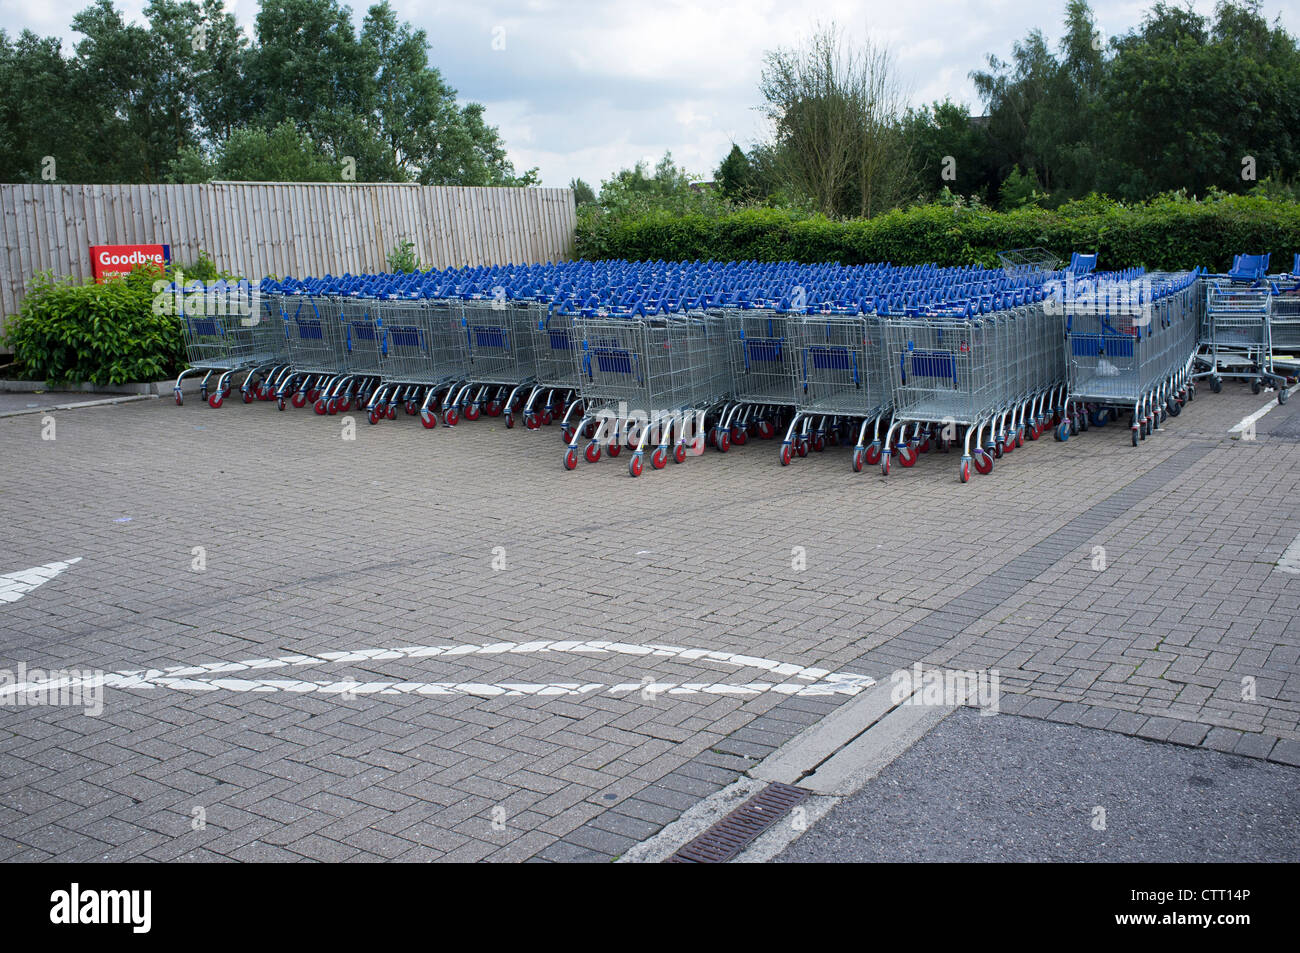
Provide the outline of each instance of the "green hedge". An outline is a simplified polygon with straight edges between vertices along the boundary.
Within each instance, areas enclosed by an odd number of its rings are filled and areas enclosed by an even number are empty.
[[[5,343],[14,349],[19,374],[26,378],[46,381],[53,384],[86,382],[105,386],[173,377],[186,363],[181,321],[173,315],[153,313],[153,283],[164,276],[155,268],[138,268],[123,280],[113,280],[100,284],[55,278],[50,272],[39,274],[33,279],[17,315],[11,318],[5,330]]]
[[[598,213],[583,216],[578,228],[576,249],[579,257],[639,260],[730,260],[918,264],[997,266],[997,251],[1042,245],[1066,258],[1071,251],[1097,251],[1103,269],[1144,265],[1150,269],[1179,270],[1202,266],[1217,272],[1229,267],[1234,252],[1271,253],[1273,270],[1288,270],[1300,245],[1300,204],[1252,196],[1215,196],[1202,202],[1172,195],[1130,207],[1096,196],[1049,210],[1034,207],[1008,212],[937,204],[893,211],[871,219],[835,221],[783,210],[751,209],[715,216],[656,213],[622,220]]]

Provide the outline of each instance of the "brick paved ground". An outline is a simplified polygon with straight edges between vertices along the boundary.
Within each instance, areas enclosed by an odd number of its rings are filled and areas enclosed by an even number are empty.
[[[1001,670],[1004,710],[1300,764],[1300,579],[1274,567],[1300,529],[1300,400],[1261,419],[1255,442],[1229,441],[1227,428],[1265,402],[1232,385],[1198,400],[1136,451],[1120,427],[1026,445],[965,487],[955,481],[956,456],[925,455],[913,470],[854,475],[838,449],[779,468],[773,443],[760,442],[629,480],[624,457],[563,472],[556,429],[532,433],[489,419],[428,433],[409,417],[341,437],[342,419],[229,403],[220,411],[153,401],[56,413],[56,440],[42,441],[40,415],[0,418],[0,575],[79,556],[81,561],[16,602],[0,603],[0,667],[93,668],[111,672],[370,648],[566,639],[696,647],[880,677],[914,662]],[[579,696],[339,695],[158,688],[109,689],[102,716],[56,707],[0,707],[0,859],[606,860],[656,830],[835,706],[839,698],[591,693]],[[420,682],[731,683],[771,680],[770,673],[695,659],[546,652],[343,661],[292,677]],[[1105,547],[1106,570],[1091,569],[1095,546]],[[806,549],[807,569],[792,567],[792,547]],[[207,570],[192,571],[193,548],[202,546]]]

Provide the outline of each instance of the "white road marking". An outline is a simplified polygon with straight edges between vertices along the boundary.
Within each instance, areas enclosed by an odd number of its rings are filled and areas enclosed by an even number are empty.
[[[1282,555],[1274,569],[1280,571],[1300,575],[1300,535],[1297,536]]]
[[[670,695],[698,694],[748,696],[771,692],[787,695],[855,695],[876,683],[870,676],[831,672],[827,669],[705,649],[653,644],[640,645],[602,641],[570,641],[542,640],[523,643],[504,642],[475,645],[411,646],[367,649],[209,663],[142,670],[127,670],[76,680],[77,684],[126,689],[168,689],[186,691],[286,692],[349,695],[395,694],[501,696],[580,696],[596,693],[615,696],[643,692]],[[593,683],[563,682],[533,683],[524,682],[478,683],[386,681],[361,682],[349,679],[322,679],[268,678],[255,675],[268,669],[382,660],[493,655],[514,655],[539,653],[620,654],[691,661],[707,661],[768,672],[787,680],[736,683],[692,682]],[[54,680],[36,680],[0,687],[0,698],[55,687]],[[248,673],[248,677],[229,677],[238,673]]]
[[[54,562],[26,570],[0,575],[0,603],[14,603],[28,593],[54,578],[72,565],[80,561],[82,557],[77,557],[66,560]]]
[[[1229,434],[1240,434],[1252,428],[1256,422],[1272,410],[1280,405],[1276,397],[1259,410],[1243,419],[1236,425],[1229,430]],[[1300,383],[1286,390],[1288,397],[1300,389]]]

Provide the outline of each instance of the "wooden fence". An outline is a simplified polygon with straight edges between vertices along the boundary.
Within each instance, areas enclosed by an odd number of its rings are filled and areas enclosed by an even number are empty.
[[[57,275],[90,276],[89,246],[103,244],[168,244],[173,261],[190,263],[204,250],[222,268],[246,277],[315,275],[387,271],[386,255],[401,241],[411,241],[423,267],[500,263],[526,263],[562,260],[572,255],[575,220],[575,198],[568,188],[481,188],[362,183],[348,184],[222,182],[199,185],[0,185],[0,320],[17,310],[26,283],[34,272],[51,268]]]

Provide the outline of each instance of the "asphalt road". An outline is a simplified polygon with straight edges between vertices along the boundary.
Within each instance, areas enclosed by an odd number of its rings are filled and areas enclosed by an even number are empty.
[[[985,717],[964,708],[948,718],[856,794],[844,800],[776,859],[781,862],[968,862],[972,861],[1181,862],[1295,862],[1300,859],[1300,769],[1213,751],[1151,742],[1103,731],[1008,715]]]

